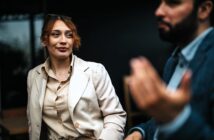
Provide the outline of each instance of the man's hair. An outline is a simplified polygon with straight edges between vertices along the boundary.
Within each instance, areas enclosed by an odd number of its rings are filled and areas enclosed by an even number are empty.
[[[195,2],[195,7],[198,8],[198,6],[201,6],[199,5],[206,1],[211,1],[214,5],[214,0],[194,0]],[[214,8],[213,8],[210,15],[210,22],[213,27],[214,24]]]

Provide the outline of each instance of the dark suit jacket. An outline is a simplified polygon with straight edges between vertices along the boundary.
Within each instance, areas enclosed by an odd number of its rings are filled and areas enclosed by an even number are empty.
[[[193,59],[190,63],[190,68],[192,71],[192,81],[191,83],[192,95],[190,103],[192,111],[188,119],[182,127],[173,134],[167,136],[161,133],[157,140],[214,140],[214,30],[212,30],[204,39],[198,49]],[[138,126],[145,130],[146,136],[146,140],[153,140],[156,125],[154,120],[151,120]],[[168,71],[170,66],[168,62],[166,64],[163,77],[167,84],[170,76],[171,78],[171,73]]]

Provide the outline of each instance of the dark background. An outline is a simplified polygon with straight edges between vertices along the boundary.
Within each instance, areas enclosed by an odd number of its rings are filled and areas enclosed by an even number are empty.
[[[69,16],[71,16],[78,29],[82,42],[80,50],[74,53],[84,60],[95,61],[103,64],[109,73],[116,91],[121,101],[122,105],[124,105],[123,76],[130,74],[129,62],[131,58],[138,56],[144,56],[148,58],[157,70],[161,77],[164,64],[171,51],[169,45],[159,39],[154,13],[157,6],[158,2],[154,0],[132,1],[90,1],[50,0],[0,0],[0,16],[22,14],[28,14],[32,17],[37,14],[43,14],[50,13],[63,14]],[[20,100],[15,99],[14,102],[7,103],[10,108],[26,104],[26,75],[24,75],[24,80],[22,76],[22,81],[13,77],[3,77],[2,80],[1,87],[3,90],[6,82],[5,79],[9,82],[12,80],[17,80],[17,83],[21,84],[20,88],[23,92],[23,94],[19,96]],[[1,65],[5,62],[13,62],[12,57],[6,57],[8,60],[1,59]],[[1,75],[5,74],[7,70],[5,70],[1,67]],[[7,108],[6,102],[2,101],[3,105],[2,106]],[[6,94],[2,92],[2,96],[8,98]],[[31,59],[35,59],[34,55],[33,53]],[[32,63],[33,68],[37,63]],[[21,104],[17,103],[21,101]]]

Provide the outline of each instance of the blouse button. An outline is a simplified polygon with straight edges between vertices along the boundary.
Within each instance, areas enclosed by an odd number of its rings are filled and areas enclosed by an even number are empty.
[[[79,128],[79,126],[80,124],[76,122],[74,125],[75,128]]]

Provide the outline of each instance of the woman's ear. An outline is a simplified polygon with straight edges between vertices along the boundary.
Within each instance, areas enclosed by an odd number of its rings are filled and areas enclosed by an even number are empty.
[[[211,15],[211,13],[213,9],[213,2],[211,0],[207,0],[203,2],[202,3],[199,7],[198,12],[198,16],[199,20],[204,21],[209,19]]]
[[[42,47],[46,47],[47,45],[48,44],[44,41],[42,41],[41,44]]]

